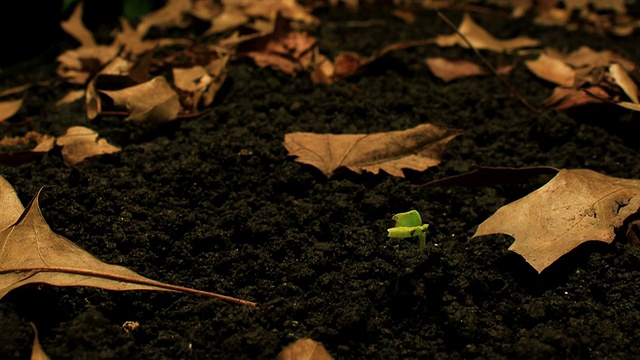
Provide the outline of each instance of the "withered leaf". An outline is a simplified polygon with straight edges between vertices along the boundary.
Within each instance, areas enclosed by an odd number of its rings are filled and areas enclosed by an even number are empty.
[[[277,357],[277,360],[332,360],[333,358],[326,350],[322,344],[309,338],[303,338],[305,339],[300,339],[284,348]]]
[[[0,185],[0,198],[10,198],[8,202],[1,205],[3,209],[0,213],[0,224],[12,224],[0,230],[0,299],[9,292],[23,285],[43,283],[55,286],[87,286],[119,291],[130,290],[145,290],[178,292],[203,295],[245,305],[255,306],[255,303],[218,294],[167,284],[146,278],[125,267],[104,263],[64,237],[53,232],[43,218],[39,205],[40,189],[28,206],[24,210],[11,185],[4,178]],[[17,212],[22,213],[18,218],[14,217]]]
[[[53,136],[46,135],[42,135],[36,132],[32,131],[23,136],[11,137],[7,137],[0,139],[0,164],[16,167],[23,165],[34,159],[34,158],[47,152],[53,148],[55,139]],[[31,149],[24,149],[24,146],[30,143],[36,143]],[[15,150],[17,146],[19,150]]]
[[[140,36],[140,38],[143,38],[151,27],[165,28],[174,27],[182,28],[186,27],[189,23],[186,15],[190,12],[193,6],[192,1],[188,0],[168,0],[164,6],[146,15],[141,18],[136,30]]]
[[[571,87],[574,85],[576,76],[575,72],[571,66],[561,60],[543,53],[535,60],[529,60],[525,61],[525,66],[538,77],[562,86]]]
[[[62,21],[60,24],[63,30],[73,37],[84,47],[91,47],[96,45],[95,39],[92,34],[85,26],[82,20],[83,12],[83,2],[79,0],[73,12],[70,17],[66,21]]]
[[[111,98],[116,106],[125,106],[129,112],[129,116],[125,120],[131,121],[163,123],[176,119],[178,114],[181,110],[181,106],[178,95],[168,83],[163,76],[157,76],[147,82],[120,90],[112,91],[101,90],[100,92],[105,94]]]
[[[548,183],[523,198],[502,207],[480,225],[472,238],[498,233],[510,235],[516,239],[509,249],[523,256],[526,261],[539,272],[546,268],[562,256],[586,241],[599,241],[611,243],[615,236],[615,230],[621,226],[627,217],[637,212],[640,207],[640,180],[610,177],[591,170],[583,169],[569,170],[563,169]]]
[[[34,333],[34,338],[32,346],[31,358],[29,359],[34,360],[50,360],[49,356],[45,353],[40,343],[37,329],[34,323],[29,323]]]
[[[69,127],[65,134],[56,139],[56,144],[62,147],[61,151],[64,162],[67,166],[73,166],[89,157],[105,154],[109,154],[121,151],[121,149],[108,143],[104,138],[97,141],[98,133],[88,128],[80,126]]]
[[[638,87],[637,85],[625,69],[618,63],[614,63],[609,66],[609,72],[615,82],[635,104],[639,104],[638,93]]]
[[[14,100],[0,101],[0,123],[4,122],[16,114],[21,107],[23,102],[24,98]]]
[[[327,177],[331,177],[340,168],[344,167],[359,174],[366,171],[376,174],[381,170],[398,177],[405,177],[401,169],[411,169],[421,171],[439,164],[447,143],[462,132],[457,130],[447,129],[431,124],[423,124],[407,130],[368,134],[320,134],[304,132],[289,133],[285,135],[284,144],[290,155],[297,157],[296,161],[314,166],[322,171]]]
[[[79,90],[73,90],[69,91],[66,95],[56,102],[55,105],[57,107],[63,105],[69,104],[85,97],[85,92],[84,88]]]
[[[490,50],[498,52],[507,52],[522,48],[533,47],[537,46],[541,43],[538,40],[527,37],[519,37],[511,39],[501,40],[494,37],[473,21],[469,15],[465,12],[463,20],[459,26],[458,30],[460,34],[464,35],[474,48]],[[448,35],[441,35],[435,38],[435,44],[444,47],[458,45],[466,48],[470,47],[458,33]]]
[[[456,79],[474,76],[485,75],[491,74],[486,69],[473,62],[466,60],[453,60],[440,57],[434,58],[427,58],[426,63],[432,73],[445,82],[449,82]],[[514,67],[507,65],[505,66],[498,66],[496,70],[498,74],[504,74],[510,72]]]

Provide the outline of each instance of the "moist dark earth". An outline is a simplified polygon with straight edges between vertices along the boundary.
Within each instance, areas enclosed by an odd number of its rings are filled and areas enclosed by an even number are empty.
[[[426,182],[473,170],[477,166],[554,166],[560,168],[587,168],[615,177],[639,178],[640,116],[612,105],[589,106],[566,112],[549,109],[537,114],[527,109],[495,76],[468,78],[446,84],[430,74],[424,62],[427,56],[445,56],[480,61],[470,50],[422,46],[391,53],[364,75],[331,85],[312,84],[305,72],[295,77],[241,59],[230,63],[228,80],[209,113],[159,126],[132,124],[114,116],[87,121],[82,100],[61,108],[53,105],[70,87],[35,87],[17,117],[30,121],[0,128],[3,135],[19,135],[32,130],[59,136],[71,125],[89,126],[123,151],[119,153],[91,158],[71,168],[64,165],[58,150],[19,168],[0,167],[0,173],[13,185],[25,205],[43,185],[41,210],[51,228],[107,263],[123,265],[149,278],[259,302],[258,309],[200,296],[144,291],[120,292],[89,288],[22,287],[0,300],[0,359],[25,359],[30,357],[32,334],[29,321],[37,325],[44,350],[54,359],[273,359],[285,345],[305,336],[319,341],[338,359],[415,358],[632,359],[640,356],[640,248],[620,235],[611,245],[589,241],[539,275],[522,257],[507,251],[514,238],[502,234],[470,239],[478,225],[503,205],[523,197],[548,181],[551,176],[538,176],[514,185],[443,188],[418,186]],[[283,146],[284,134],[297,131],[324,133],[368,133],[407,129],[427,122],[464,131],[449,143],[440,165],[422,172],[406,171],[406,178],[343,172],[329,179],[313,167],[295,162]],[[422,12],[411,26],[379,9],[352,13],[341,9],[316,12],[323,24],[316,32],[322,52],[334,56],[344,50],[367,55],[393,42],[426,38],[453,32],[434,12]],[[621,38],[533,25],[529,16],[516,21],[497,14],[472,14],[474,20],[501,39],[524,34],[541,40],[544,45],[567,51],[586,45],[598,50],[609,49],[640,63],[640,33]],[[55,54],[78,45],[60,33],[33,60],[22,59],[2,69],[1,89],[55,77]],[[505,79],[533,103],[540,106],[553,87],[529,73],[518,56],[482,52],[493,62],[503,60],[518,65]],[[392,214],[417,209],[429,227],[425,252],[418,251],[416,239],[388,239],[386,229],[393,226]],[[139,327],[128,334],[121,326],[126,320],[139,322]],[[463,13],[444,11],[457,25]],[[361,26],[351,21],[380,20]]]

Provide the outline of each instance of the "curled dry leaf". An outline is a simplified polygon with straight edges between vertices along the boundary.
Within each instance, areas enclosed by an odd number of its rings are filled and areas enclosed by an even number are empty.
[[[32,346],[31,358],[29,359],[34,360],[50,360],[49,356],[45,353],[40,343],[37,329],[35,325],[35,324],[31,323],[31,322],[29,323],[34,333],[34,338]]]
[[[640,180],[610,177],[587,169],[568,170],[563,169],[548,183],[523,198],[502,207],[480,225],[472,238],[493,234],[508,234],[516,239],[509,249],[523,256],[525,260],[539,272],[546,268],[562,256],[583,243],[591,240],[611,243],[615,236],[615,230],[621,227],[626,218],[637,212],[640,207]]]
[[[458,28],[458,32],[466,37],[469,42],[477,49],[484,49],[499,52],[507,52],[522,48],[535,47],[541,43],[538,40],[527,37],[519,37],[511,39],[501,40],[494,37],[473,21],[469,15],[465,13],[462,21]],[[457,33],[449,35],[441,35],[435,38],[435,43],[441,47],[458,45],[467,48],[469,47],[468,43]]]
[[[65,134],[56,139],[56,145],[63,147],[61,151],[64,162],[67,166],[73,166],[89,157],[105,154],[109,154],[121,151],[121,149],[108,143],[104,138],[97,141],[98,133],[88,128],[80,126],[69,127]]]
[[[333,358],[326,350],[322,344],[309,338],[300,339],[284,348],[277,357],[277,360],[332,360]]]
[[[551,96],[545,100],[545,105],[554,107],[559,110],[566,110],[575,107],[589,104],[602,103],[606,102],[605,99],[609,99],[610,95],[602,87],[596,86],[592,86],[585,89],[581,89],[557,87],[554,90]]]
[[[485,75],[489,75],[490,73],[482,67],[468,60],[452,60],[440,57],[435,58],[427,58],[426,63],[432,73],[445,82],[449,82],[456,79],[473,76]],[[513,68],[513,66],[508,65],[506,66],[497,66],[497,74],[504,74],[510,72]]]
[[[638,93],[638,86],[623,67],[619,63],[614,63],[609,66],[609,72],[615,82],[635,104],[639,104]]]
[[[398,177],[405,177],[401,169],[411,169],[421,171],[439,164],[447,143],[462,133],[457,130],[442,128],[432,124],[423,124],[411,129],[384,133],[364,134],[345,134],[341,135],[300,132],[290,133],[285,135],[284,145],[291,156],[297,156],[296,161],[314,166],[322,171],[327,177],[331,177],[337,169],[344,167],[357,173],[367,171],[377,174],[381,170]]]
[[[23,102],[24,98],[4,101],[0,101],[0,123],[4,122],[16,114],[21,107]]]
[[[53,136],[46,135],[42,135],[36,132],[32,131],[20,137],[5,137],[0,140],[0,164],[16,167],[26,164],[35,158],[47,152],[53,148],[55,139]],[[25,149],[23,148],[31,143],[36,144],[30,149]],[[16,146],[18,149],[16,152]]]
[[[178,95],[168,83],[163,76],[157,76],[147,82],[120,90],[112,91],[101,90],[100,92],[110,97],[116,106],[125,106],[129,112],[129,116],[125,120],[132,121],[161,123],[171,121],[176,119],[178,114],[181,110],[181,106]]]
[[[143,38],[151,27],[166,28],[174,27],[183,28],[189,24],[187,17],[193,6],[192,1],[188,0],[168,0],[164,6],[146,15],[141,18],[136,30],[140,36],[140,38]]]
[[[218,294],[167,284],[146,278],[125,267],[104,263],[64,237],[53,232],[43,217],[39,205],[40,189],[28,206],[23,208],[14,189],[3,177],[0,183],[0,198],[9,200],[1,204],[0,224],[10,224],[0,230],[0,299],[16,288],[30,284],[47,284],[55,286],[87,286],[119,291],[132,290],[145,290],[178,292],[203,295],[245,305],[256,306],[255,303]]]

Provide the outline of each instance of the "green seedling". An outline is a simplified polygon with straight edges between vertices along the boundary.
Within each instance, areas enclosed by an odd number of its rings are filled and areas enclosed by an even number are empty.
[[[429,225],[427,224],[422,225],[422,220],[420,214],[415,210],[410,210],[412,211],[395,214],[392,218],[395,222],[395,227],[388,229],[388,236],[391,238],[405,238],[418,237],[419,241],[419,249],[423,251],[426,247],[426,231]]]

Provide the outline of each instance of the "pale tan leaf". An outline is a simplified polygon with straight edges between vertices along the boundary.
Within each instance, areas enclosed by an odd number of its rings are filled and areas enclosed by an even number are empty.
[[[504,206],[479,226],[473,238],[493,234],[506,234],[516,239],[509,249],[519,254],[539,272],[546,268],[562,256],[586,241],[599,241],[611,243],[615,236],[615,230],[621,226],[627,217],[637,212],[640,207],[640,180],[610,177],[587,169],[562,170],[550,181],[542,187],[521,199]]]
[[[176,119],[181,107],[178,95],[171,87],[163,76],[157,76],[147,82],[120,90],[112,91],[99,91],[113,99],[116,106],[125,106],[129,112],[129,116],[124,120],[133,121],[162,123]]]
[[[16,114],[22,105],[24,99],[22,97],[21,99],[2,101],[0,101],[0,123],[4,122]]]
[[[570,87],[574,86],[575,80],[575,73],[573,69],[563,61],[561,60],[543,53],[539,57],[538,59],[525,61],[525,66],[538,77],[562,86]]]
[[[119,50],[119,46],[112,46],[99,45],[91,47],[82,47],[72,50],[67,50],[57,57],[58,64],[57,72],[60,77],[71,83],[78,84],[85,84],[91,75],[97,73],[104,66],[117,56]]]
[[[458,31],[467,38],[474,48],[490,50],[498,52],[508,52],[519,48],[534,47],[539,45],[540,41],[527,37],[519,37],[511,39],[501,40],[494,37],[473,21],[466,12],[462,22],[459,26]],[[451,46],[458,45],[466,48],[470,47],[458,33],[449,35],[441,35],[435,38],[435,43],[440,46]]]
[[[394,176],[405,177],[401,169],[411,169],[421,171],[439,164],[447,143],[455,137],[461,134],[460,131],[442,128],[432,124],[423,124],[411,129],[384,133],[364,134],[344,134],[340,135],[299,132],[286,134],[284,144],[290,155],[297,156],[296,161],[314,166],[322,171],[327,177],[331,177],[337,169],[344,167],[357,173],[367,171],[376,174],[382,170]]]
[[[60,23],[63,30],[76,39],[80,43],[82,47],[91,47],[96,46],[95,40],[92,34],[85,26],[82,20],[83,12],[83,2],[79,0],[74,10],[69,19]]]
[[[592,86],[585,89],[581,89],[558,87],[554,88],[552,95],[543,102],[547,105],[554,105],[557,110],[563,110],[588,104],[599,103],[603,103],[605,99],[610,99],[609,95],[605,90],[598,86]]]
[[[14,219],[12,225],[0,230],[0,299],[9,292],[19,287],[30,284],[47,284],[55,286],[87,286],[119,291],[132,290],[145,290],[178,292],[203,295],[245,305],[256,306],[255,303],[222,295],[164,283],[146,278],[125,267],[104,263],[64,237],[53,232],[43,217],[39,205],[40,190],[18,218]],[[10,211],[15,214],[22,205],[14,202]]]
[[[212,34],[222,32],[233,29],[249,22],[249,18],[244,11],[234,7],[229,6],[225,6],[223,10],[220,14],[216,16],[211,19],[211,25],[209,29],[204,34]]]
[[[38,331],[34,323],[29,322],[31,323],[29,323],[34,333],[34,338],[32,348],[31,356],[30,360],[49,360],[50,358],[44,351],[39,341]]]
[[[28,89],[33,86],[35,85],[31,83],[28,84],[26,84],[7,89],[4,90],[0,92],[0,97],[2,97],[18,93]]]
[[[636,111],[640,111],[640,104],[629,102],[619,102],[615,104],[630,110]]]
[[[202,97],[202,105],[205,107],[209,106],[214,101],[215,96],[222,86],[227,76],[227,64],[230,58],[230,55],[225,55],[217,59],[211,61],[206,67],[208,74],[212,76],[212,82],[207,88]]]
[[[277,360],[332,360],[333,358],[326,350],[322,344],[309,338],[303,338],[305,339],[300,339],[284,348],[277,357]]]
[[[632,101],[632,102],[637,104],[639,103],[638,94],[638,86],[623,67],[619,63],[614,63],[609,66],[609,72],[617,85],[619,86]]]
[[[65,134],[56,139],[56,144],[62,147],[61,151],[64,162],[67,166],[73,166],[89,157],[105,154],[109,154],[121,151],[121,149],[110,144],[104,139],[97,140],[98,133],[88,128],[80,126],[69,127]]]
[[[55,103],[56,108],[57,107],[63,105],[69,104],[85,97],[85,90],[81,89],[79,90],[73,90],[69,91],[66,95]]]
[[[449,82],[455,79],[485,74],[487,73],[482,67],[468,60],[452,60],[440,57],[435,58],[427,58],[426,63],[432,73],[437,77],[446,82]]]

